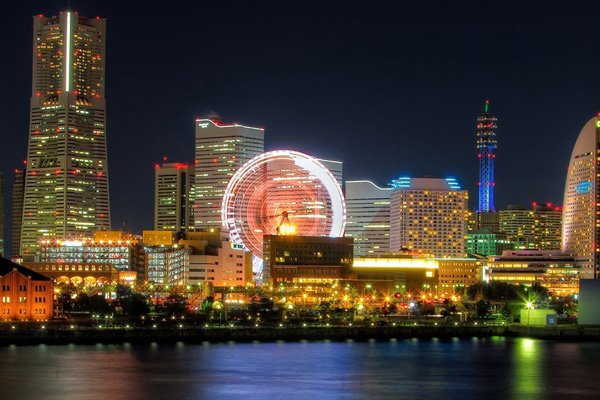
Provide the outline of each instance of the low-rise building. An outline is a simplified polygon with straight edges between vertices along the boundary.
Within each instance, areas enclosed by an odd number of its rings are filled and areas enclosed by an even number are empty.
[[[574,255],[555,251],[525,250],[503,251],[502,256],[490,257],[488,264],[488,277],[490,281],[498,281],[529,286],[537,284],[547,288],[550,293],[557,295],[571,295],[579,292],[580,268],[576,265]]]
[[[287,282],[301,282],[330,283],[345,278],[348,273],[353,260],[353,238],[337,238],[317,236],[279,235],[264,235],[263,240],[263,281],[270,282],[274,285]]]
[[[1,301],[0,306],[1,310],[0,317],[3,320],[46,320],[53,318],[53,308],[54,288],[52,280],[32,270],[4,258],[0,258],[0,291]]]

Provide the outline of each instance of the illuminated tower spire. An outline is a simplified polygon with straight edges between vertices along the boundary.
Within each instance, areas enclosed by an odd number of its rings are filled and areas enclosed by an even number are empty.
[[[497,148],[496,134],[497,124],[497,118],[489,113],[490,105],[490,101],[486,98],[484,108],[484,114],[478,117],[476,126],[477,130],[477,147],[479,162],[479,180],[478,184],[479,188],[479,212],[491,212],[495,211],[494,200],[494,191],[495,187],[494,174],[495,149]]]

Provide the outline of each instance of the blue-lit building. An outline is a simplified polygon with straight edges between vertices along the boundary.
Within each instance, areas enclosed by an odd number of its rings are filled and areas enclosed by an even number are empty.
[[[479,163],[479,168],[478,197],[479,203],[478,212],[491,212],[495,211],[494,201],[495,181],[495,174],[494,167],[496,154],[495,153],[497,146],[496,134],[497,124],[497,118],[489,113],[490,101],[486,99],[483,114],[477,118],[477,148]]]

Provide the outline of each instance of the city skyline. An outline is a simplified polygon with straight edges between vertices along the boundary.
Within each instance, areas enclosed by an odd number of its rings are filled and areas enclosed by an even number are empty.
[[[535,27],[526,27],[527,17],[533,10],[549,17],[550,21],[561,19],[561,6],[555,3],[541,9],[524,5],[514,20],[507,21],[508,10],[494,5],[484,6],[494,10],[486,26],[476,24],[447,39],[436,22],[448,23],[442,13],[470,13],[459,6],[439,6],[429,22],[421,13],[427,6],[378,6],[366,12],[353,5],[336,15],[331,7],[308,26],[301,26],[301,18],[310,11],[298,5],[296,18],[279,9],[250,11],[241,4],[230,24],[239,26],[227,35],[217,21],[222,10],[216,4],[204,9],[201,18],[223,36],[206,32],[198,52],[210,55],[215,65],[197,67],[194,56],[182,57],[183,61],[163,64],[163,56],[152,60],[168,69],[133,72],[131,67],[147,61],[148,44],[131,49],[123,38],[149,36],[149,41],[167,56],[175,49],[190,49],[199,37],[184,22],[194,6],[168,11],[185,19],[181,22],[167,21],[181,44],[177,47],[146,28],[128,26],[127,13],[134,11],[139,18],[158,11],[150,5],[133,9],[136,2],[119,7],[110,2],[95,8],[83,2],[71,6],[83,15],[99,15],[108,19],[107,46],[108,139],[112,197],[113,227],[137,231],[152,226],[153,164],[167,154],[169,161],[191,162],[193,158],[194,119],[213,109],[227,120],[266,128],[266,150],[277,148],[296,148],[313,155],[343,161],[346,180],[368,179],[383,187],[395,176],[456,176],[471,193],[470,208],[475,208],[477,168],[473,138],[482,100],[490,97],[496,114],[503,121],[498,133],[503,141],[497,173],[497,209],[511,203],[527,204],[531,200],[561,202],[570,148],[580,127],[599,108],[593,84],[584,79],[585,71],[575,74],[568,68],[547,71],[533,56],[558,56],[560,48],[586,32],[576,29],[576,21],[584,21],[590,9],[569,9],[572,21],[558,29],[545,22],[535,22]],[[21,99],[3,107],[5,126],[10,135],[3,135],[3,146],[10,142],[11,154],[2,161],[1,169],[7,176],[25,158],[27,135],[27,98],[31,60],[31,16],[40,12],[52,17],[65,6],[11,5],[8,12],[12,17],[5,28],[12,57],[10,65],[3,65],[5,75],[22,77],[9,85],[10,99]],[[473,59],[470,50],[496,39],[496,53],[480,57],[487,71],[467,77],[459,68]],[[436,97],[430,95],[438,78],[432,65],[417,73],[414,62],[431,59],[434,54],[456,79],[446,80]],[[508,74],[503,73],[531,61],[543,73],[555,78],[552,87],[561,95],[550,103],[544,95],[549,89],[539,80],[522,81],[534,72],[530,67]],[[140,95],[167,97],[168,101],[159,114],[152,106],[141,113],[133,100]],[[267,23],[244,40],[253,45],[244,51],[238,36],[258,15]],[[388,56],[375,59],[366,66],[355,60],[361,49],[372,55],[375,50],[387,50]],[[281,24],[288,22],[295,28],[314,30],[304,45]],[[405,32],[409,42],[422,35],[426,39],[422,50],[410,50],[407,42],[392,43]],[[530,54],[508,48],[501,37],[514,44],[518,37],[527,38]],[[589,40],[578,43],[570,54],[574,56],[596,43],[591,34]],[[431,148],[430,157],[415,157],[411,148]],[[284,66],[296,65],[287,76],[272,72]],[[229,68],[222,59],[232,54],[239,66]],[[260,61],[264,51],[271,51],[272,61]],[[527,150],[534,139],[539,142],[535,152]],[[355,46],[339,47],[347,39],[352,39]],[[277,39],[273,32],[282,28],[286,34]],[[334,17],[333,27],[327,27],[324,20]],[[469,34],[478,32],[487,37],[474,39]],[[142,151],[130,154],[134,142]],[[554,61],[569,64],[567,55]],[[361,24],[345,24],[343,16]],[[373,27],[367,39],[358,36]],[[568,39],[552,40],[559,34],[568,35]],[[376,68],[383,68],[381,78],[374,75]],[[539,115],[542,121],[532,121],[531,113]],[[453,44],[454,51],[444,50],[443,45]],[[327,54],[328,47],[338,47],[334,54]],[[409,14],[417,18],[413,24],[407,21]],[[507,55],[519,55],[515,64]],[[365,73],[357,76],[358,70],[365,67]],[[512,96],[517,89],[523,98]],[[537,35],[535,28],[549,36]]]

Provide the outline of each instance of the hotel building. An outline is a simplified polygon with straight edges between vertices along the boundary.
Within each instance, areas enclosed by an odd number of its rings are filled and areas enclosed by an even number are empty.
[[[532,209],[528,210],[521,206],[509,205],[506,210],[499,211],[500,219],[500,232],[504,233],[507,237],[514,245],[515,249],[546,250],[557,250],[561,248],[561,237],[562,215],[560,207],[554,206],[550,203],[544,204],[540,204],[533,202]]]
[[[366,181],[346,181],[345,186],[345,195],[347,211],[347,219],[345,236],[354,239],[354,255],[358,257],[377,256],[390,251],[390,199],[393,188],[380,188],[372,182]]]
[[[390,230],[390,247],[393,252],[403,250],[415,251],[439,257],[466,257],[465,241],[467,225],[466,217],[467,213],[468,192],[461,189],[454,178],[441,179],[437,178],[416,178],[402,177],[395,180],[392,184],[394,189],[391,195]]]
[[[599,257],[600,248],[599,243],[600,227],[600,192],[598,188],[600,172],[598,168],[600,157],[599,141],[600,127],[600,115],[592,118],[585,124],[578,137],[574,146],[569,163],[564,193],[562,237],[562,250],[575,255],[577,264],[582,267],[582,278],[598,278],[600,274]]]
[[[194,186],[195,204],[195,216],[194,225],[197,230],[221,229],[221,207],[225,189],[231,177],[241,166],[252,158],[264,152],[264,129],[234,124],[225,124],[220,119],[216,118],[196,119],[195,164],[195,182]]]
[[[70,11],[63,11],[56,17],[35,16],[33,22],[33,79],[30,106],[30,125],[22,224],[21,255],[30,259],[39,252],[40,239],[65,240],[74,237],[91,236],[94,231],[110,229],[110,212],[106,138],[105,97],[105,19],[99,18],[89,19]]]

